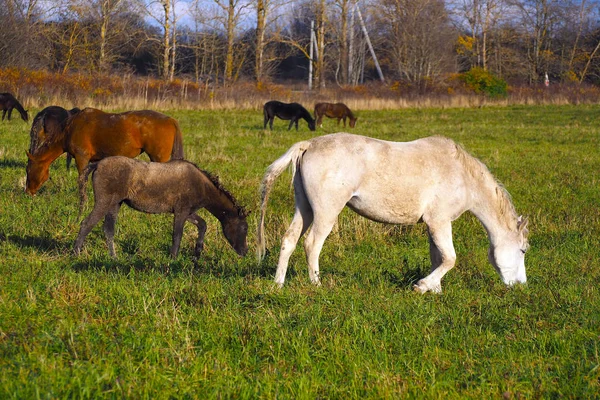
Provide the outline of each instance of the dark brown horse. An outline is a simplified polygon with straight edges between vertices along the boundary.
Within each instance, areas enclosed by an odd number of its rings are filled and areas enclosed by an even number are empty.
[[[66,127],[68,118],[80,112],[80,108],[75,108],[68,110],[59,106],[48,106],[38,113],[34,118],[30,132],[30,146],[29,151],[31,154],[35,154],[39,146],[46,141],[48,137],[52,137],[61,133]],[[69,169],[72,157],[68,152],[67,154],[66,167]]]
[[[8,120],[12,119],[11,118],[12,110],[16,108],[24,122],[28,122],[28,113],[18,101],[11,93],[0,93],[0,108],[3,112],[2,117],[3,122],[8,111]]]
[[[86,108],[79,113],[69,118],[65,129],[59,134],[47,138],[45,142],[38,147],[35,154],[27,152],[29,160],[27,166],[26,192],[32,195],[36,193],[49,176],[49,165],[65,151],[74,157],[80,175],[89,162],[98,161],[109,156],[120,155],[132,158],[144,152],[148,155],[151,161],[164,162],[174,159],[183,159],[183,147],[180,129],[176,120],[163,114],[148,110],[127,112],[119,114],[113,114],[90,108]]]
[[[345,128],[346,124],[346,118],[349,118],[349,123],[350,127],[354,127],[356,123],[357,119],[346,105],[342,103],[318,103],[315,105],[314,112],[316,121],[316,125],[322,127],[322,119],[324,115],[330,118],[336,118],[339,126],[340,120],[343,120],[344,126]]]
[[[311,131],[316,131],[315,121],[307,110],[303,106],[298,103],[284,103],[277,101],[270,101],[265,103],[263,108],[264,120],[264,128],[265,130],[268,122],[272,131],[273,128],[273,123],[275,116],[283,120],[291,120],[288,129],[289,131],[294,123],[297,131],[298,129],[298,120],[302,119],[306,120]]]
[[[197,227],[198,233],[195,249],[195,256],[199,255],[203,247],[206,222],[195,212],[204,207],[220,221],[225,238],[240,256],[244,256],[248,249],[246,239],[248,228],[246,220],[247,214],[230,193],[224,189],[216,178],[189,162],[181,160],[176,160],[165,163],[150,163],[121,156],[106,158],[97,163],[90,163],[79,177],[79,188],[81,200],[85,197],[85,189],[89,174],[93,171],[93,185],[95,202],[93,211],[82,222],[74,248],[76,254],[80,253],[85,238],[100,219],[104,218],[104,231],[109,252],[112,257],[116,257],[113,237],[119,209],[123,202],[136,210],[148,213],[174,213],[173,238],[170,254],[173,259],[178,254],[185,222],[189,221]]]

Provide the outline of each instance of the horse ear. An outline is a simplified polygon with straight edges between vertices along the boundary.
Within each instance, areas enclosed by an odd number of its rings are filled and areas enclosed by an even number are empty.
[[[518,217],[517,226],[518,232],[523,234],[522,235],[526,237],[529,232],[528,228],[527,227],[529,222],[528,217],[523,217],[522,215]]]

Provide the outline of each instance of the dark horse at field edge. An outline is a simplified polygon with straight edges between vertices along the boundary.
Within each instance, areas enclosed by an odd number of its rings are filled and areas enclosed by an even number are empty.
[[[164,162],[174,159],[183,159],[183,147],[181,131],[176,120],[163,114],[151,110],[133,111],[117,114],[113,114],[90,108],[86,108],[68,119],[64,130],[46,139],[36,150],[35,154],[27,152],[28,157],[26,187],[26,193],[34,195],[48,178],[50,164],[65,151],[74,157],[80,175],[88,163],[100,160],[109,156],[119,155],[133,158],[144,152],[148,155],[151,161]]]
[[[12,119],[11,118],[12,110],[15,109],[19,112],[22,119],[26,122],[28,121],[28,113],[14,96],[10,93],[0,93],[0,108],[3,112],[2,117],[3,122],[8,111],[8,120]]]
[[[203,247],[205,234],[207,227],[206,222],[195,212],[204,207],[220,221],[224,236],[232,247],[240,256],[244,256],[248,249],[246,240],[248,229],[246,219],[247,213],[229,192],[223,188],[217,178],[202,170],[190,162],[182,160],[173,160],[166,163],[149,163],[121,156],[105,158],[97,163],[90,163],[83,171],[79,178],[80,206],[80,214],[84,203],[86,186],[89,174],[93,172],[92,178],[95,202],[93,210],[82,223],[74,247],[74,252],[79,255],[85,238],[97,223],[104,217],[104,231],[110,256],[115,257],[114,237],[115,225],[120,207],[123,202],[136,210],[148,213],[174,213],[172,244],[170,252],[171,257],[175,258],[178,254],[185,222],[189,221],[197,227],[198,231],[194,254],[197,258]]]
[[[288,129],[289,131],[294,123],[297,131],[298,129],[298,119],[304,119],[308,124],[308,126],[311,131],[315,131],[316,128],[315,121],[307,110],[303,106],[298,103],[284,103],[277,101],[270,101],[265,103],[263,108],[264,118],[264,128],[265,130],[268,122],[271,131],[273,128],[273,123],[275,116],[283,120],[291,120]]]
[[[36,154],[37,149],[50,137],[55,137],[55,135],[59,135],[66,127],[68,118],[80,112],[80,108],[75,108],[68,110],[59,106],[48,106],[39,112],[34,118],[30,132],[30,145],[29,152],[32,154]],[[69,169],[71,164],[72,156],[67,152],[66,168]]]
[[[322,127],[322,120],[323,116],[327,116],[329,118],[336,118],[339,126],[340,120],[343,120],[344,128],[346,125],[346,118],[349,118],[349,123],[350,127],[355,127],[356,122],[358,118],[354,116],[352,112],[345,104],[341,103],[317,103],[315,105],[314,112],[316,121],[316,125]]]

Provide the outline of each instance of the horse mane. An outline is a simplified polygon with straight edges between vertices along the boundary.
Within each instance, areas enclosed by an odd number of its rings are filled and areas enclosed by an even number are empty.
[[[314,120],[314,119],[310,113],[304,106],[300,105],[299,105],[301,109],[302,114],[302,118],[308,121]]]
[[[43,113],[39,112],[34,118],[30,132],[30,145],[29,152],[33,154],[38,146],[39,136],[39,132],[40,128],[43,124]]]
[[[219,179],[218,176],[211,173],[207,171],[202,169],[195,164],[190,162],[193,165],[209,179],[213,185],[229,199],[238,212],[240,216],[244,216],[244,217],[248,214],[243,206],[239,204],[231,192],[224,188]]]
[[[449,139],[446,139],[454,145],[456,157],[465,168],[471,178],[476,182],[483,185],[491,183],[494,187],[494,197],[501,219],[507,227],[512,230],[516,229],[517,214],[510,195],[501,182],[496,179],[485,164],[465,150],[461,145],[454,142]]]

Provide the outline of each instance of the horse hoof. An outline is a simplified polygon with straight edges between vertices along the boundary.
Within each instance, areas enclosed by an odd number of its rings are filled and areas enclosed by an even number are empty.
[[[428,290],[428,289],[418,285],[419,284],[415,284],[414,283],[413,288],[414,291],[422,294],[427,292]]]

